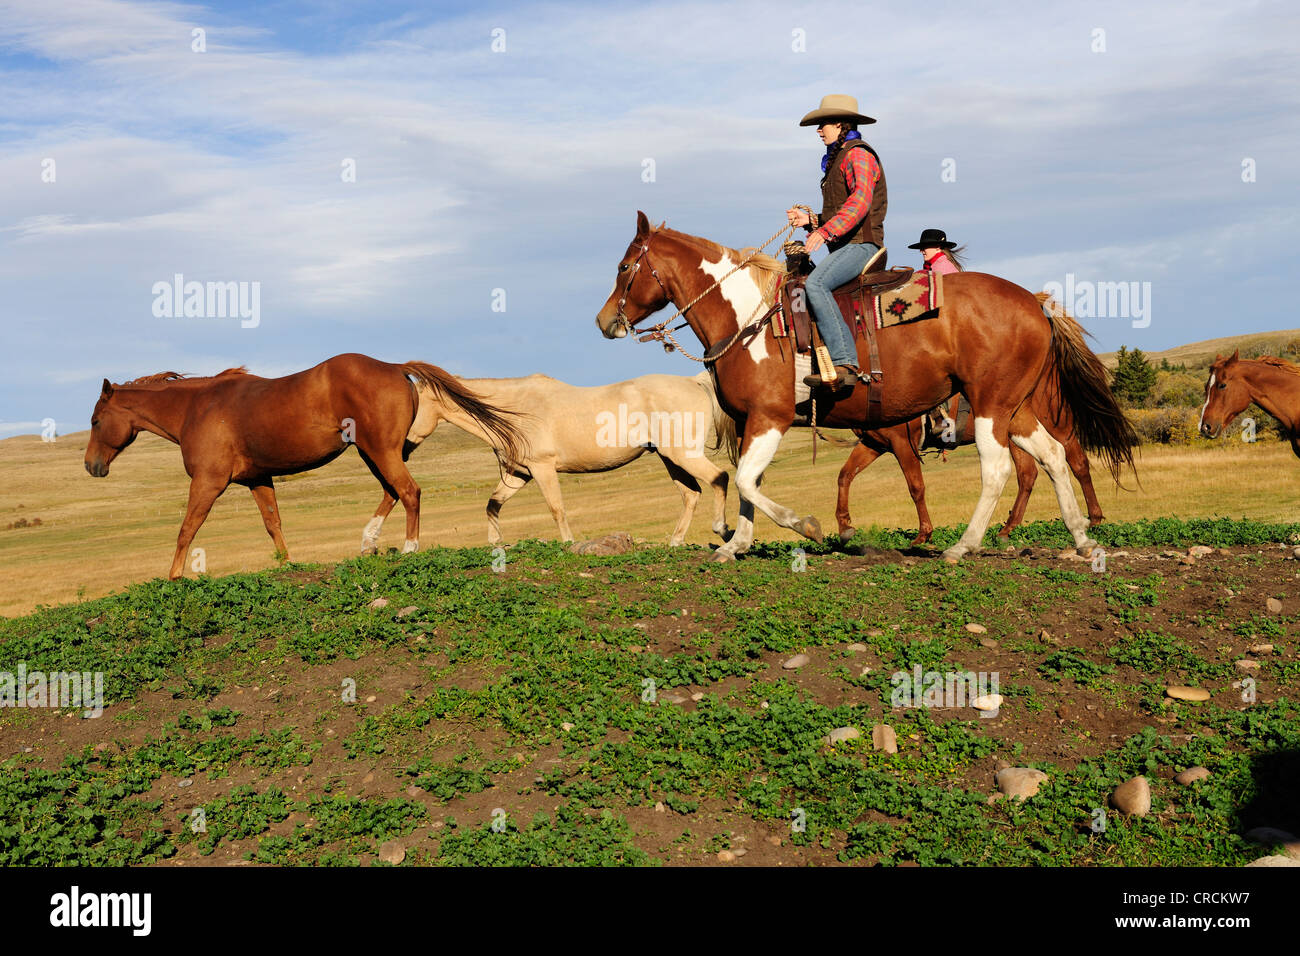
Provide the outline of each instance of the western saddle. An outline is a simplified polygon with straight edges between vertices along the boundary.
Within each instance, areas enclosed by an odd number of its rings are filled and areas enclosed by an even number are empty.
[[[869,371],[859,377],[868,390],[868,421],[880,419],[882,370],[877,342],[873,298],[905,285],[916,271],[910,267],[887,268],[887,250],[881,247],[857,277],[832,291],[841,316],[853,337],[864,336],[869,346]],[[786,246],[787,275],[782,288],[783,301],[788,305],[787,317],[794,334],[796,350],[800,353],[813,352],[823,380],[836,377],[828,351],[821,341],[807,306],[804,286],[813,266],[801,243],[791,243]]]

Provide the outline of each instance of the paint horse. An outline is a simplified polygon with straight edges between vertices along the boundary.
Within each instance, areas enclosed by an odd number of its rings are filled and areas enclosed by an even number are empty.
[[[494,545],[502,543],[499,518],[503,505],[532,479],[537,482],[563,541],[574,541],[557,478],[558,473],[600,473],[624,466],[650,451],[657,453],[682,496],[683,508],[669,544],[682,545],[704,485],[712,489],[714,502],[713,531],[725,539],[729,534],[725,516],[728,476],[705,456],[705,441],[711,439],[714,447],[726,447],[735,462],[735,424],[717,405],[711,373],[705,371],[692,378],[656,373],[605,386],[577,387],[539,373],[522,378],[464,379],[464,385],[502,409],[527,413],[519,419],[530,450],[524,459],[513,455],[500,439],[454,401],[428,395],[420,413],[435,428],[443,420],[487,442],[496,452],[504,476],[487,503],[488,541]]]
[[[273,476],[299,473],[325,465],[354,445],[385,494],[363,536],[362,551],[374,551],[383,520],[400,498],[407,516],[404,552],[418,550],[420,490],[404,463],[431,429],[422,430],[416,419],[422,393],[456,406],[514,455],[526,455],[526,441],[509,414],[491,405],[442,369],[426,363],[387,364],[361,354],[343,354],[293,375],[271,379],[248,374],[244,368],[228,369],[214,376],[190,378],[167,371],[114,386],[106,378],[93,413],[84,466],[93,477],[107,477],[112,461],[144,430],[180,445],[185,468],[191,479],[187,510],[181,526],[169,578],[180,578],[189,546],[216,499],[232,483],[249,487],[278,553],[288,559],[273,484]]]
[[[1267,356],[1254,360],[1241,360],[1237,349],[1228,359],[1216,355],[1205,389],[1206,396],[1199,422],[1199,431],[1206,437],[1214,438],[1253,402],[1277,419],[1297,456],[1300,457],[1300,367],[1280,358]]]
[[[939,409],[906,423],[878,429],[854,430],[860,441],[854,446],[839,473],[836,514],[840,539],[847,540],[855,534],[849,508],[850,491],[853,480],[882,454],[891,453],[898,462],[917,510],[918,532],[911,543],[914,548],[929,541],[933,528],[926,503],[921,454],[925,448],[947,449],[975,443],[974,416],[958,416],[955,400],[951,409]],[[1105,520],[1091,480],[1089,461],[1074,432],[1068,408],[1056,405],[1060,418],[1054,418],[1053,397],[1040,395],[1040,389],[1031,399],[1033,410],[1043,423],[1052,422],[1051,432],[1063,445],[1068,466],[1082,487],[1091,526]],[[1004,542],[1022,521],[1038,474],[1038,467],[1030,455],[1013,442],[1010,448],[1018,483],[1018,494],[1007,520],[996,535]]]
[[[943,555],[951,563],[980,548],[999,496],[1013,468],[1009,446],[1015,442],[1048,471],[1064,521],[1080,554],[1090,555],[1097,543],[1087,536],[1088,524],[1073,495],[1063,447],[1033,411],[1029,399],[1041,380],[1055,380],[1062,403],[1070,409],[1083,447],[1100,455],[1116,479],[1123,465],[1131,466],[1136,436],[1110,391],[1105,367],[1084,343],[1082,327],[1062,310],[1045,308],[1046,300],[1006,280],[986,274],[965,272],[944,276],[945,304],[936,318],[881,329],[877,336],[883,379],[881,411],[872,428],[902,424],[934,408],[960,390],[973,406],[975,441],[981,464],[981,495],[965,532]],[[784,266],[769,257],[745,259],[745,253],[663,226],[652,229],[645,215],[638,212],[636,233],[619,262],[613,290],[595,319],[606,338],[663,333],[664,326],[637,329],[637,325],[668,304],[676,303],[716,369],[719,401],[743,432],[736,477],[742,507],[736,533],[714,553],[715,560],[731,560],[752,546],[754,506],[778,524],[815,541],[822,540],[820,523],[764,496],[759,489],[763,475],[796,415],[793,351],[775,338],[768,316]],[[844,393],[815,388],[807,403],[815,405],[815,421],[827,427],[862,428],[868,421],[868,389],[861,384]],[[858,340],[859,368],[871,367],[864,342]]]

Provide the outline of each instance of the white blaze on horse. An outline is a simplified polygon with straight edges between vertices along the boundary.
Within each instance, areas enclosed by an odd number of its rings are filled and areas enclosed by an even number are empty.
[[[527,442],[528,454],[522,461],[512,457],[498,434],[487,430],[455,404],[431,392],[423,392],[414,430],[427,437],[443,420],[487,442],[496,451],[504,476],[487,503],[489,543],[496,545],[502,542],[499,517],[503,505],[532,479],[537,482],[564,542],[574,540],[556,476],[561,473],[600,473],[624,466],[650,451],[658,454],[681,495],[683,508],[669,541],[674,546],[683,544],[703,487],[712,488],[714,503],[713,531],[725,539],[729,534],[725,516],[728,475],[706,456],[707,451],[723,447],[735,462],[736,425],[718,406],[710,373],[703,372],[693,378],[658,373],[604,386],[578,387],[541,374],[518,378],[463,379],[463,384],[495,407],[518,413],[514,420]]]
[[[1042,380],[1052,377],[1085,449],[1100,453],[1116,479],[1122,465],[1131,465],[1136,436],[1109,390],[1106,369],[1084,343],[1081,326],[1061,310],[1046,310],[1043,299],[999,277],[965,271],[944,277],[944,305],[936,318],[886,328],[877,332],[883,386],[878,418],[868,422],[868,389],[861,383],[847,393],[814,392],[815,421],[829,427],[880,427],[907,422],[961,391],[973,406],[975,441],[981,461],[981,496],[964,535],[943,555],[951,562],[980,547],[1005,483],[1014,470],[1009,447],[1014,442],[1042,465],[1052,479],[1064,521],[1080,553],[1087,555],[1096,547],[1072,489],[1064,447],[1035,415],[1028,400]],[[724,561],[748,550],[753,538],[752,509],[755,505],[777,524],[820,542],[821,524],[771,500],[759,491],[762,476],[796,417],[794,357],[788,339],[777,339],[762,315],[771,304],[784,267],[771,257],[753,257],[702,238],[663,227],[652,229],[643,212],[637,215],[637,233],[620,260],[614,289],[595,320],[604,336],[615,339],[631,332],[661,332],[668,322],[648,329],[635,326],[669,303],[676,304],[715,365],[720,403],[743,430],[736,481],[742,501],[737,531],[714,556]],[[857,339],[860,369],[871,367],[866,343]]]

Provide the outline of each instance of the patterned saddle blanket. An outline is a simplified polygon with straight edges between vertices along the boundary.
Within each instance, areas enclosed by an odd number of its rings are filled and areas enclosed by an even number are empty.
[[[864,274],[833,291],[842,319],[854,337],[871,339],[875,330],[936,317],[942,304],[942,277],[929,272],[902,268],[884,272]],[[776,337],[794,337],[797,353],[810,352],[812,343],[812,319],[806,303],[805,276],[789,277],[778,289],[778,307],[773,314],[773,332]]]

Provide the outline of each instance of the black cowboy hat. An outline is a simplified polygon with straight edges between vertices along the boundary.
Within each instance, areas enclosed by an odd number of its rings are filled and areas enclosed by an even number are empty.
[[[911,249],[934,248],[949,250],[956,247],[956,243],[948,240],[944,231],[937,229],[924,229],[919,241],[906,247]]]

